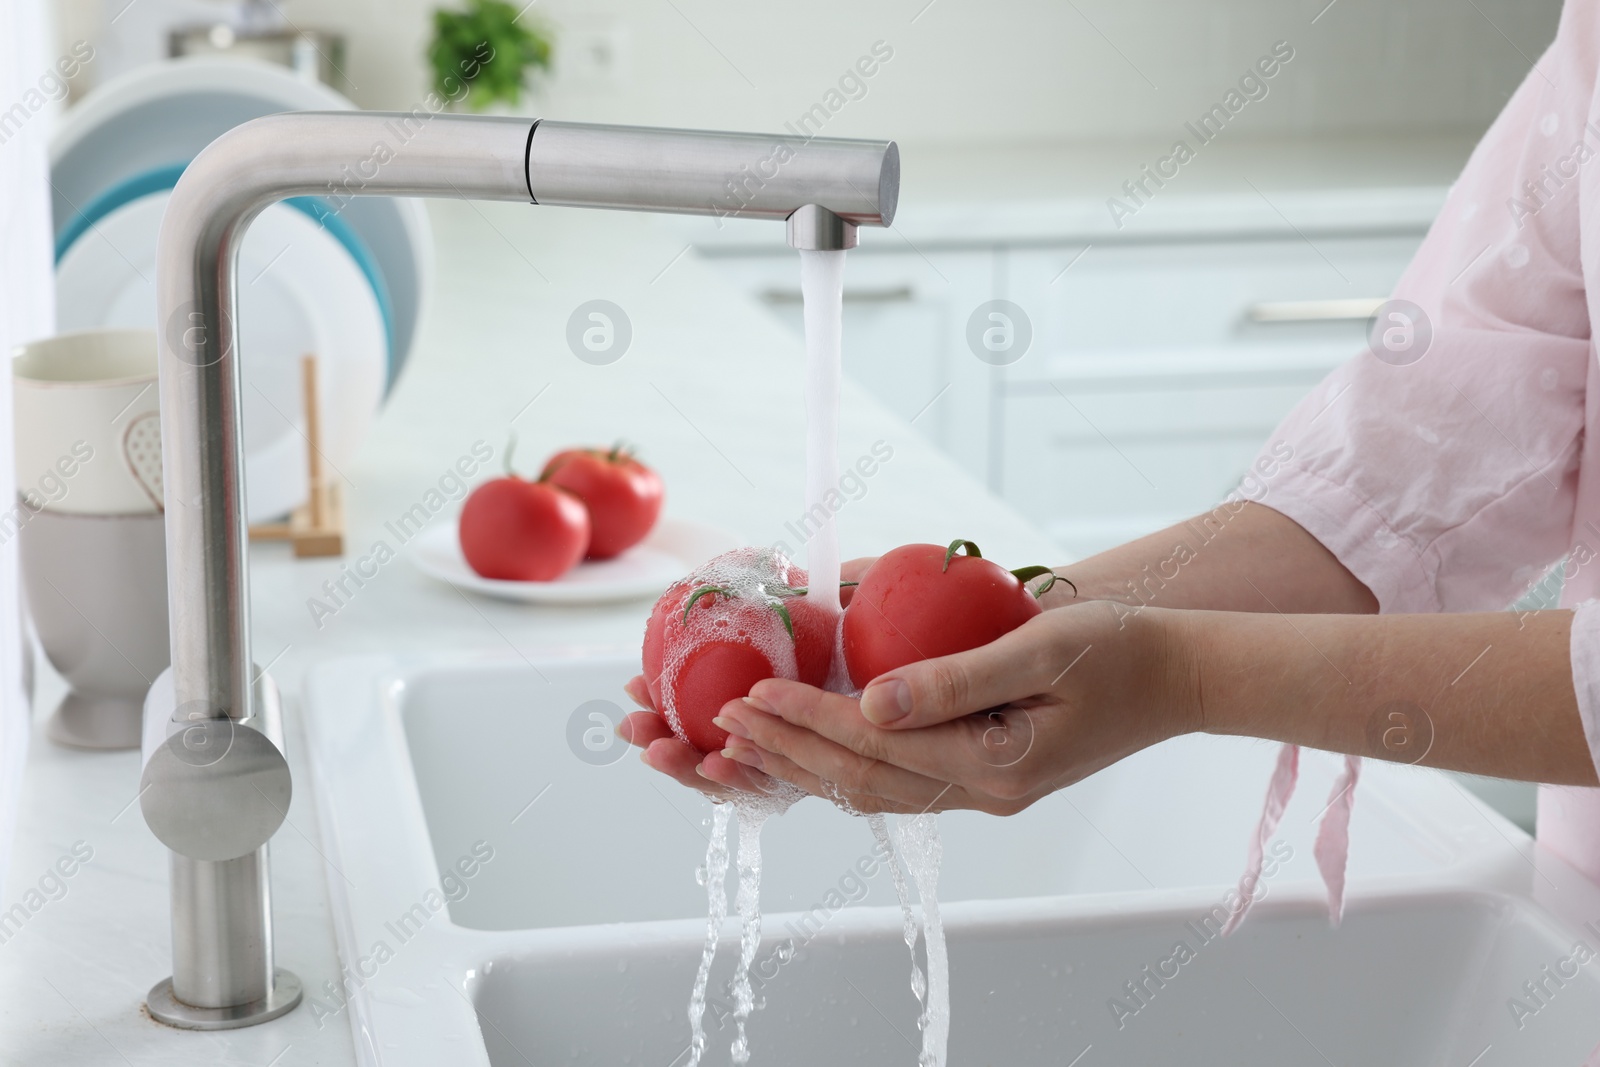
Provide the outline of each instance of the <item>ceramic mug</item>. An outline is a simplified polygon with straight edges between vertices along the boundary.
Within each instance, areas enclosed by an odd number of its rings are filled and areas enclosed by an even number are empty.
[[[86,748],[135,748],[140,744],[143,699],[152,682],[170,663],[167,598],[164,517],[161,513],[126,515],[74,515],[24,509],[18,538],[23,590],[40,648],[71,687],[47,724],[50,737],[58,742]]]
[[[153,330],[96,329],[66,333],[18,347],[13,354],[15,450],[18,490],[32,509],[83,515],[126,515],[160,513],[162,500],[157,341]]]

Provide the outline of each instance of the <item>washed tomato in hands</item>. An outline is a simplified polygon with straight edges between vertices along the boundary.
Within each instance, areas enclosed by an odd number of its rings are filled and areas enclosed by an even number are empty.
[[[1042,611],[1036,594],[1025,582],[1048,573],[1052,582],[1058,579],[1045,567],[1032,567],[1012,572],[983,557],[973,542],[958,540],[945,547],[929,544],[902,545],[878,558],[864,573],[842,618],[842,648],[851,684],[859,688],[885,673],[912,662],[945,656],[982,646],[1011,631]]]
[[[806,573],[778,552],[744,547],[715,558],[667,590],[657,602],[646,625],[642,654],[645,681],[654,705],[678,737],[703,754],[724,749],[729,735],[711,722],[725,703],[746,696],[755,683],[771,676],[795,679],[820,687],[827,682],[833,656],[836,616],[805,598]]]
[[[659,475],[618,446],[611,449],[573,449],[560,452],[547,461],[540,480],[567,490],[582,499],[588,510],[592,528],[586,558],[597,560],[612,558],[643,540],[658,520],[663,505],[664,489]]]
[[[508,475],[479,485],[467,498],[459,518],[458,537],[466,561],[479,576],[492,579],[527,581],[554,581],[582,560],[590,539],[590,518],[579,498],[556,486]]]

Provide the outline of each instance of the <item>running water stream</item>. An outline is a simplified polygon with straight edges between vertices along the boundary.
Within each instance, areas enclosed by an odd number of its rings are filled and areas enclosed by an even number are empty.
[[[922,1048],[918,1067],[941,1067],[945,1064],[950,1020],[947,947],[937,897],[937,884],[942,858],[942,845],[935,813],[898,817],[896,826],[904,859],[918,890],[927,956],[927,998],[918,1025],[922,1032]],[[913,960],[913,987],[917,982],[916,966]]]
[[[800,251],[806,349],[805,390],[806,432],[805,514],[817,523],[807,543],[808,595],[836,614],[840,611],[840,553],[833,511],[825,502],[839,475],[838,420],[842,357],[842,302],[844,251]],[[746,1021],[756,1006],[749,973],[760,943],[761,830],[770,817],[783,812],[804,794],[779,782],[780,789],[769,795],[744,794],[715,806],[702,880],[708,895],[708,918],[702,954],[688,1010],[691,1027],[690,1067],[698,1067],[707,1046],[704,1018],[710,972],[728,909],[726,879],[730,858],[727,838],[731,812],[737,814],[738,838],[736,907],[741,920],[741,952],[732,982],[736,1031],[730,1048],[732,1063],[743,1066],[751,1060]],[[944,1067],[949,1025],[948,959],[937,899],[937,884],[942,851],[936,814],[899,817],[892,836],[883,815],[867,815],[868,825],[887,859],[901,909],[903,934],[911,957],[911,989],[918,1002],[922,1045],[918,1067]],[[926,975],[917,961],[918,924],[911,908],[909,887],[896,854],[895,838],[918,894],[927,962]],[[836,654],[828,688],[842,692],[850,689],[841,654]],[[840,797],[840,807],[855,813]]]
[[[830,492],[836,493],[840,469],[838,454],[838,416],[842,368],[842,298],[845,251],[799,251],[806,349],[805,386],[806,442],[805,502],[807,519],[819,520],[807,543],[808,595],[836,614],[839,610],[840,554],[834,513],[825,499]]]
[[[882,853],[886,856],[902,916],[902,934],[911,958],[911,989],[918,1002],[920,1020],[926,1011],[927,981],[917,959],[918,924],[911,907],[910,893],[905,876],[901,869],[884,814],[867,815],[869,825]]]
[[[840,552],[833,510],[825,502],[825,495],[835,491],[840,469],[838,454],[838,420],[842,359],[843,251],[801,251],[800,256],[806,351],[806,515],[821,518],[807,543],[808,597],[817,597],[835,612],[839,609]],[[890,865],[901,907],[907,944],[911,954],[911,986],[921,1009],[917,1025],[923,1031],[919,1067],[944,1067],[949,1025],[948,958],[937,898],[937,884],[942,852],[936,814],[925,813],[897,819],[901,850],[918,892],[928,964],[926,979],[916,960],[916,930],[911,915],[908,890],[881,816],[871,823],[874,836],[890,846]],[[836,655],[829,688],[850,689],[840,655]]]
[[[713,807],[712,825],[705,864],[696,875],[703,879],[708,895],[708,915],[702,955],[691,995],[688,1012],[691,1028],[690,1067],[697,1067],[705,1050],[707,1041],[704,1029],[704,1016],[709,975],[720,936],[720,930],[727,913],[725,882],[728,864],[727,830],[731,805],[719,804]]]

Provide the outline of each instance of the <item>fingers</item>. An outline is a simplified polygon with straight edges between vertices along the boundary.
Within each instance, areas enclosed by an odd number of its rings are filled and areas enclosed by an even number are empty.
[[[655,711],[646,680],[641,674],[630,679],[624,686],[624,690],[633,701],[643,708]]]
[[[698,771],[701,760],[699,753],[683,742],[668,738],[656,740],[648,745],[642,755],[642,760],[647,766],[672,778],[680,784],[715,797],[724,797],[728,795],[728,787],[704,777]]]
[[[931,794],[911,791],[882,767],[905,771],[924,781],[961,786],[973,797],[1012,801],[1030,795],[1044,766],[1044,749],[1035,750],[1037,721],[1032,710],[1017,706],[988,715],[969,716],[917,730],[885,730],[865,721],[854,700],[791,681],[770,679],[758,683],[747,700],[724,705],[720,718],[736,723],[760,748],[780,751],[819,775],[854,789],[926,802]],[[808,747],[804,734],[814,734],[832,744],[832,749]],[[836,749],[875,766],[871,771],[850,763]],[[788,730],[773,725],[779,719]]]
[[[860,698],[861,714],[873,724],[898,730],[926,727],[1035,696],[1051,687],[1049,669],[1064,650],[1074,656],[1078,651],[1061,647],[1063,643],[1042,614],[990,643],[973,650],[906,665],[870,682]]]
[[[731,702],[723,708],[718,720],[736,740],[730,742],[730,756],[742,754],[740,739],[759,750],[757,754],[776,753],[826,782],[837,783],[845,792],[889,799],[913,811],[926,809],[955,779],[941,774],[931,774],[901,758],[885,759],[878,749],[885,744],[901,750],[912,735],[889,734],[862,721],[851,699],[793,682],[770,680],[753,689],[752,700]],[[786,777],[777,769],[763,768],[780,777]],[[756,702],[764,703],[772,712],[763,711]],[[946,761],[952,766],[969,760]],[[924,747],[919,736],[916,747]]]
[[[834,781],[823,778],[785,756],[774,752],[756,749],[750,742],[735,740],[730,749],[735,759],[756,761],[765,769],[765,773],[832,802],[848,811],[866,814],[884,813],[903,814],[918,814],[958,807],[970,806],[964,791],[953,788],[945,788],[934,794],[935,803],[909,803],[900,799],[850,791]]]
[[[698,771],[703,778],[725,788],[726,793],[741,792],[761,794],[772,794],[776,785],[768,776],[752,766],[735,761],[720,753],[710,753],[701,760]]]
[[[732,733],[748,733],[747,741],[761,753],[782,756],[825,782],[837,783],[837,788],[853,794],[861,794],[927,804],[945,787],[921,776],[862,755],[807,729],[795,726],[775,716],[745,711],[723,718],[737,727]],[[730,742],[730,754],[742,754],[743,747]]]
[[[669,739],[674,736],[669,726],[659,715],[652,711],[630,712],[617,727],[617,735],[626,742],[640,748],[648,749],[653,742],[664,739]]]
[[[701,757],[696,750],[677,739],[663,719],[653,712],[643,711],[629,714],[617,728],[617,735],[630,744],[643,749],[642,761],[686,786],[717,797],[725,797],[735,790],[764,793],[770,791],[772,785],[759,773],[717,754]]]
[[[861,791],[830,775],[847,776],[843,769],[849,762],[849,752],[828,752],[823,746],[831,744],[794,727],[788,727],[802,743],[795,746],[770,734],[765,739],[776,748],[790,748],[797,759],[772,749],[758,748],[754,742],[735,738],[731,740],[728,752],[731,758],[748,766],[760,766],[765,775],[785,781],[809,793],[823,798],[851,812],[874,813],[917,814],[970,805],[963,790],[929,781],[903,771],[906,782],[897,782],[890,776],[885,777],[887,795]],[[895,787],[908,784],[915,795],[907,796]],[[806,763],[831,769],[820,774]]]
[[[720,757],[735,763],[756,776],[770,781],[780,779],[811,794],[838,801],[841,795],[837,787],[776,754],[759,750],[750,742],[737,738],[730,738],[729,746]]]

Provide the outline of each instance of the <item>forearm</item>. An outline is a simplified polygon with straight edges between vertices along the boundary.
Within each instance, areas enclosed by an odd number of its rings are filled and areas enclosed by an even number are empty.
[[[1057,570],[1075,583],[1080,598],[1115,600],[1134,607],[1189,608],[1242,612],[1329,613],[1375,613],[1378,606],[1371,593],[1325,547],[1291,519],[1263,505],[1246,502],[1230,513],[1227,506]],[[1048,608],[1072,602],[1072,589],[1060,582],[1043,599]]]
[[[1247,614],[1195,611],[1162,614],[1189,657],[1201,728],[1208,732],[1269,738],[1322,749],[1501,777],[1561,784],[1596,785],[1596,776],[1577,708],[1569,651],[1572,614],[1567,611],[1383,616]]]

